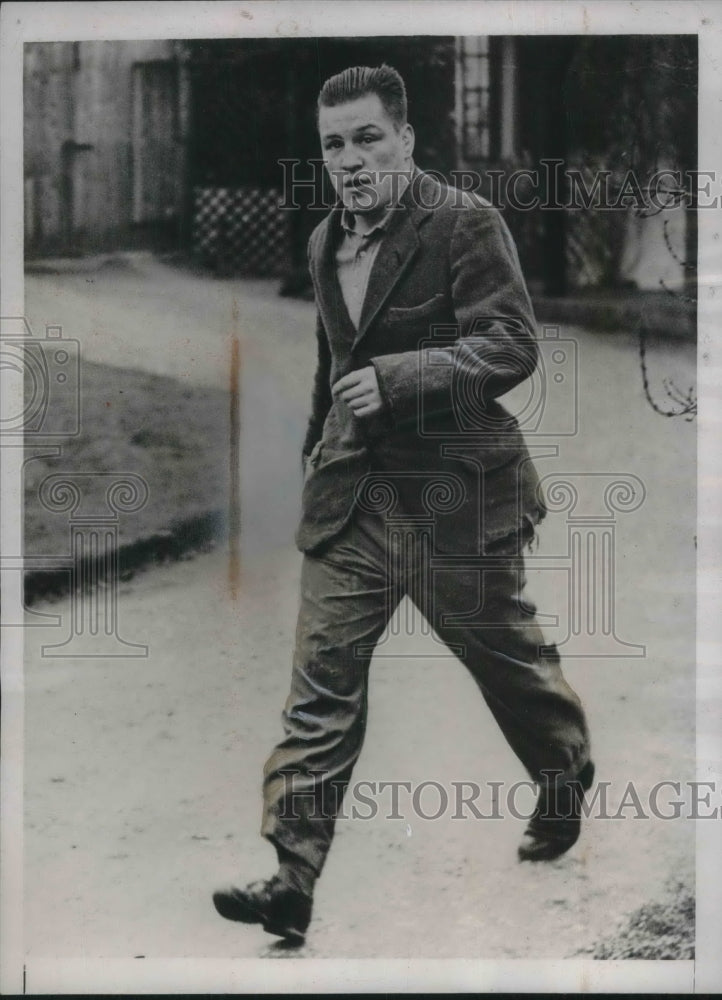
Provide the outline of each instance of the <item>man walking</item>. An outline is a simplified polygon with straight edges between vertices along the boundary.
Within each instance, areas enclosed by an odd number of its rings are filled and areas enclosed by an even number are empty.
[[[516,420],[496,400],[534,372],[537,360],[533,313],[512,240],[498,212],[481,199],[443,185],[415,168],[404,82],[392,67],[352,67],[326,81],[318,99],[318,124],[325,165],[339,199],[310,237],[309,263],[318,309],[318,363],[304,457],[303,512],[296,539],[304,557],[291,689],[283,714],[285,736],[265,766],[263,833],[276,847],[280,870],[270,880],[216,891],[215,909],[227,919],[259,924],[290,942],[302,943],[311,917],[313,891],[331,843],[343,794],[361,749],[366,720],[369,661],[400,599],[407,594],[471,673],[511,747],[541,791],[518,853],[521,860],[546,861],[565,853],[578,839],[583,795],[593,779],[587,725],[579,700],[563,678],[555,646],[545,646],[530,603],[524,598],[523,552],[544,512],[537,477]]]

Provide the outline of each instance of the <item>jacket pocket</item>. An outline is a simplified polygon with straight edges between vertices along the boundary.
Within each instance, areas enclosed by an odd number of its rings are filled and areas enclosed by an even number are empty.
[[[443,292],[435,295],[431,298],[417,305],[406,307],[389,307],[386,311],[386,317],[389,322],[412,321],[425,318],[440,310],[446,298]]]

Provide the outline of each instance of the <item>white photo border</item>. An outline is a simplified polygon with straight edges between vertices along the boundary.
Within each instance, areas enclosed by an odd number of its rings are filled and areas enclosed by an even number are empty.
[[[2,8],[1,64],[2,112],[0,278],[2,316],[23,316],[22,43],[34,41],[190,38],[485,34],[696,34],[699,39],[699,169],[718,169],[722,166],[720,116],[722,98],[722,4],[713,0],[631,3],[612,0],[429,2],[358,0],[355,4],[294,1],[192,2],[5,3]],[[23,745],[22,630],[5,628],[2,638],[2,938],[0,945],[1,988],[4,993],[269,992],[387,991],[488,992],[717,992],[722,981],[719,941],[722,930],[722,872],[721,827],[713,822],[697,824],[697,959],[693,962],[596,961],[571,959],[548,961],[434,960],[364,961],[292,960],[190,960],[144,961],[62,959],[25,961],[22,937],[22,773]],[[722,307],[722,212],[716,208],[699,214],[698,384],[699,388],[697,695],[697,779],[722,783],[722,679],[720,675],[720,497],[722,470],[719,447]],[[2,448],[3,550],[16,550],[22,514],[19,484],[21,449]],[[21,606],[20,573],[3,573],[3,615],[14,615]],[[17,411],[13,399],[4,396],[5,413]]]

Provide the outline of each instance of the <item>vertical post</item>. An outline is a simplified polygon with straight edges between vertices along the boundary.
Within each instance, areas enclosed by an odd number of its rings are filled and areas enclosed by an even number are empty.
[[[177,112],[176,119],[177,131],[176,138],[179,145],[181,161],[180,170],[179,216],[178,229],[179,249],[189,249],[191,245],[192,231],[193,197],[192,185],[193,181],[191,160],[193,153],[192,81],[190,55],[185,44],[181,42],[175,42],[176,52],[175,57],[178,77],[177,88]]]
[[[501,39],[501,55],[500,134],[499,153],[502,159],[510,160],[516,155],[516,137],[515,133],[517,109],[516,88],[517,67],[516,62],[516,39],[506,36]]]
[[[236,601],[240,580],[240,543],[241,521],[240,494],[240,375],[241,371],[240,340],[238,333],[238,306],[234,299],[233,308],[233,326],[231,340],[230,379],[230,478],[229,517],[229,584],[231,599]]]
[[[567,129],[564,96],[564,85],[573,54],[575,41],[564,38],[549,43],[549,48],[545,47],[544,63],[540,68],[540,77],[542,81],[542,106],[545,126],[540,145],[541,157],[548,159],[559,159],[566,163],[567,147]],[[566,246],[566,214],[561,207],[543,209],[542,226],[544,252],[542,264],[545,295],[562,297],[567,291]],[[562,206],[566,201],[565,170],[545,171],[548,183],[544,200],[547,205]]]

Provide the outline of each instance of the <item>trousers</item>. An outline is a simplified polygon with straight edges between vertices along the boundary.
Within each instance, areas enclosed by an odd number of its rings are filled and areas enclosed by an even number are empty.
[[[530,524],[492,546],[470,566],[436,567],[428,535],[413,524],[390,525],[381,515],[356,510],[346,528],[319,553],[304,556],[290,693],[282,713],[284,736],[264,766],[262,834],[276,846],[280,857],[298,859],[318,876],[333,839],[335,822],[365,735],[370,660],[402,596],[408,595],[438,635],[468,668],[506,739],[534,781],[543,781],[549,771],[571,779],[588,763],[590,748],[588,727],[579,698],[563,677],[556,646],[545,646],[534,606],[525,598],[524,548],[535,531]]]

